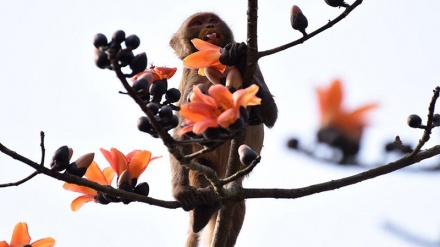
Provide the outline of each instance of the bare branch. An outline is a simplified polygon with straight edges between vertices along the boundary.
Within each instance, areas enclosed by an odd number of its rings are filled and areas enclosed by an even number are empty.
[[[354,184],[380,176],[387,174],[411,165],[440,154],[440,144],[429,149],[421,151],[414,155],[408,155],[396,161],[383,166],[366,171],[355,175],[340,179],[296,189],[244,189],[241,196],[235,200],[239,200],[253,198],[278,198],[293,199],[308,196],[314,194],[337,189]]]
[[[20,185],[28,181],[40,173],[38,171],[34,171],[33,173],[26,177],[18,181],[9,183],[1,184],[0,183],[0,188],[16,186]]]
[[[173,201],[165,201],[159,200],[134,193],[121,190],[108,186],[101,185],[95,182],[82,178],[75,176],[70,174],[60,173],[54,170],[51,170],[9,149],[0,143],[0,152],[4,153],[12,158],[17,160],[28,165],[36,170],[36,172],[40,173],[59,180],[91,188],[97,191],[105,193],[109,195],[146,203],[152,205],[158,206],[171,209],[180,208],[180,203]]]
[[[258,52],[258,59],[263,57],[266,56],[274,54],[300,44],[310,39],[320,33],[330,28],[350,14],[351,10],[352,11],[364,1],[362,0],[357,0],[351,5],[345,9],[345,11],[336,18],[334,20],[330,21],[325,25],[311,33],[308,34],[295,41],[269,50]]]

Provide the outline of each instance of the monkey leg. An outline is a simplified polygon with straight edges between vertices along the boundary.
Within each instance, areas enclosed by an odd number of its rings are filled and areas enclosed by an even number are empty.
[[[197,198],[201,204],[196,206],[191,212],[191,223],[192,231],[196,233],[203,229],[208,223],[214,213],[218,210],[220,206],[217,201],[218,197],[213,190],[209,188],[210,184],[203,175],[197,172],[191,171],[189,172],[190,182],[191,186],[197,187]],[[203,157],[197,160],[201,164],[213,167],[213,163]]]
[[[242,227],[244,221],[245,211],[245,203],[246,202],[242,201],[235,204],[234,207],[229,231],[225,247],[233,247],[235,244],[238,236]],[[206,227],[203,232],[203,239],[207,246],[211,246],[214,235],[215,225],[216,225],[218,213],[215,213]]]
[[[185,247],[196,247],[198,246],[199,238],[199,233],[197,233],[192,230],[193,220],[194,219],[193,215],[193,211],[190,211],[190,227],[188,233],[187,241],[186,242]]]
[[[226,82],[226,86],[228,87],[232,87],[235,89],[240,89],[242,86],[242,76],[237,68],[233,67],[229,67],[231,68],[227,73]]]
[[[235,244],[238,236],[240,232],[244,221],[245,213],[245,203],[246,202],[242,201],[234,205],[234,210],[232,218],[232,223],[228,238],[226,245],[226,247],[233,247]]]

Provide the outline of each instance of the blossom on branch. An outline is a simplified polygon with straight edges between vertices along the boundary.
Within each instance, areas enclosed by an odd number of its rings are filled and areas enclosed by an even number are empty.
[[[10,244],[9,244],[5,241],[1,241],[0,243],[0,247],[22,247],[26,246],[37,247],[50,247],[55,246],[55,241],[53,238],[49,237],[45,238],[35,241],[31,243],[30,244],[31,238],[28,232],[28,228],[27,223],[23,222],[20,222],[15,225],[12,236]]]
[[[364,105],[353,110],[346,110],[342,105],[343,96],[342,83],[338,80],[334,80],[331,85],[325,88],[319,88],[316,90],[320,113],[320,129],[318,133],[318,139],[330,145],[341,149],[344,155],[354,155],[359,151],[359,147],[362,136],[363,130],[367,123],[365,117],[367,113],[378,106],[377,103],[372,103]]]
[[[256,97],[259,87],[254,84],[244,89],[237,90],[232,94],[225,86],[218,84],[211,86],[208,90],[208,95],[203,94],[199,87],[194,86],[192,95],[189,103],[181,106],[180,113],[185,118],[183,122],[184,126],[179,133],[181,135],[191,131],[196,134],[200,134],[209,128],[215,128],[219,127],[226,128],[237,121],[240,117],[240,107],[244,107],[258,105],[261,103],[261,98]]]
[[[65,183],[63,186],[64,189],[83,194],[72,201],[71,206],[71,211],[76,211],[80,209],[85,203],[92,202],[99,203],[98,196],[98,192],[94,189],[69,183]],[[106,167],[102,172],[94,160],[87,170],[85,174],[86,178],[94,182],[96,182],[102,185],[111,185],[112,181],[114,177],[115,173],[111,167]]]
[[[169,79],[174,75],[177,70],[177,68],[173,67],[157,67],[153,66],[149,69],[141,72],[137,74],[133,77],[130,79],[134,82],[137,81],[140,77],[144,77],[149,74],[151,75],[151,81],[148,80],[149,83],[152,83],[153,81],[165,79]]]
[[[215,45],[205,41],[201,39],[191,39],[192,44],[200,51],[198,51],[189,55],[183,59],[184,66],[191,69],[199,69],[198,71],[199,75],[205,76],[205,68],[211,68],[223,73],[226,69],[226,65],[223,65],[219,60],[221,53],[221,47]]]
[[[101,148],[100,150],[115,172],[119,178],[124,171],[128,171],[132,179],[138,179],[140,175],[144,172],[150,162],[156,159],[162,157],[160,156],[156,157],[152,157],[152,152],[145,150],[135,150],[125,155],[122,152],[115,148],[108,150]]]

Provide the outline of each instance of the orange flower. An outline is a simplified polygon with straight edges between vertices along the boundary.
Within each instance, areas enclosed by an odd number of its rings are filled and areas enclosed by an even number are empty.
[[[152,83],[153,81],[165,79],[170,79],[175,73],[177,69],[178,68],[172,67],[158,67],[152,66],[150,69],[143,71],[135,75],[132,79],[133,82],[138,80],[140,76],[144,75],[145,74],[151,74],[153,79],[152,81],[149,81],[149,83]]]
[[[1,241],[0,243],[0,247],[21,247],[25,246],[40,247],[50,247],[55,246],[55,241],[54,239],[49,237],[38,240],[32,243],[30,243],[31,238],[28,232],[28,228],[27,223],[23,222],[18,222],[15,226],[12,236],[10,244],[9,244],[5,241]]]
[[[132,178],[138,178],[145,170],[150,162],[161,157],[151,157],[152,153],[146,150],[135,150],[125,155],[116,148],[111,148],[110,151],[101,148],[100,150],[111,166],[116,173],[118,177],[126,170],[128,170]]]
[[[187,68],[194,69],[199,69],[198,73],[203,76],[205,75],[204,68],[210,67],[221,72],[224,72],[226,68],[226,65],[221,64],[219,60],[221,47],[215,45],[200,39],[192,39],[191,41],[193,44],[199,51],[196,52],[189,55],[183,59],[184,64]]]
[[[258,86],[254,84],[247,88],[238,90],[232,94],[225,86],[218,84],[210,87],[208,91],[208,95],[203,94],[197,86],[194,86],[190,103],[183,105],[180,110],[181,115],[184,117],[184,126],[179,133],[181,135],[191,131],[197,134],[201,134],[208,128],[215,128],[220,126],[226,128],[235,122],[240,116],[240,106],[247,107],[247,106],[258,105],[261,103],[261,99],[255,96],[258,91]]]
[[[335,80],[328,88],[318,88],[316,92],[317,92],[321,121],[321,128],[333,127],[338,129],[345,134],[346,137],[354,141],[359,141],[361,137],[363,128],[365,127],[366,123],[365,117],[366,113],[378,106],[376,103],[373,103],[362,106],[354,110],[350,111],[345,110],[342,106],[343,95],[341,82],[339,80]]]
[[[74,192],[78,192],[83,194],[72,201],[71,206],[71,211],[76,211],[80,209],[85,203],[95,201],[93,202],[98,202],[94,199],[99,193],[95,190],[84,186],[80,186],[75,184],[65,183],[63,187],[64,189],[69,190]],[[93,161],[86,171],[85,176],[90,180],[98,183],[102,185],[110,185],[114,177],[115,173],[111,167],[106,167],[102,172],[95,161]]]

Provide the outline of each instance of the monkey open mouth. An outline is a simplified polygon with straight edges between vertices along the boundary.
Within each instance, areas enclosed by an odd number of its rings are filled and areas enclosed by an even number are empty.
[[[219,36],[218,34],[214,32],[215,33],[209,33],[205,36],[204,40],[209,42],[212,43],[216,43],[217,39],[218,41]]]

